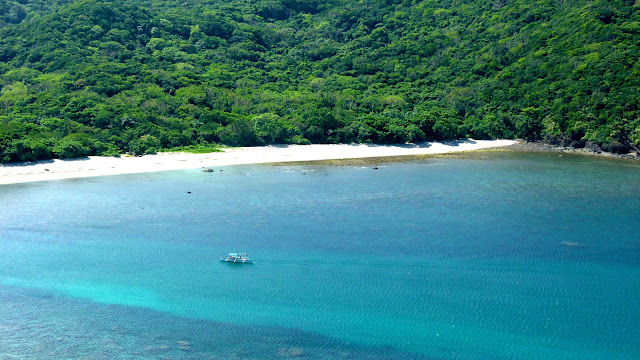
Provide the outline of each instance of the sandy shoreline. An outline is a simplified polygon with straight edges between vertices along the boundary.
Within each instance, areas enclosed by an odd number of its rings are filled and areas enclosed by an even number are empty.
[[[466,140],[464,141],[423,143],[414,145],[329,144],[325,145],[293,145],[235,148],[226,149],[222,152],[202,154],[178,153],[163,153],[138,157],[93,157],[71,160],[56,160],[0,165],[0,184],[6,184],[88,177],[200,168],[217,166],[250,164],[329,160],[435,154],[485,149],[513,145],[517,141],[509,140]]]

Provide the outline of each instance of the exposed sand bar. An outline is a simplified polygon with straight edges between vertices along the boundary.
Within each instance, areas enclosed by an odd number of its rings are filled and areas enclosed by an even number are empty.
[[[466,140],[449,142],[431,142],[412,145],[329,144],[325,145],[293,145],[233,148],[225,149],[221,152],[202,154],[178,153],[163,153],[138,157],[91,157],[73,160],[56,160],[0,165],[0,184],[4,184],[55,180],[84,177],[127,174],[231,165],[348,159],[436,154],[509,146],[517,142],[512,140]]]

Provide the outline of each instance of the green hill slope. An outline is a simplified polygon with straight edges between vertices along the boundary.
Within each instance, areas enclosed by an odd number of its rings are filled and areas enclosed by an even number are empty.
[[[640,146],[640,4],[633,1],[506,1],[395,1],[298,0],[120,1],[90,0],[54,3],[0,0],[0,162],[125,152],[140,154],[166,148],[214,143],[237,145],[355,142],[397,143],[466,137],[546,139],[576,146],[597,145],[619,153]],[[15,8],[22,7],[25,14],[17,16]]]

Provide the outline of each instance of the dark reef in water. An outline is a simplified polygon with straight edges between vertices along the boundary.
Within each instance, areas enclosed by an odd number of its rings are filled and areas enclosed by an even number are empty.
[[[186,318],[143,308],[96,303],[88,300],[57,296],[45,291],[0,285],[0,358],[58,359],[69,358],[114,359],[137,359],[142,358],[165,359],[319,359],[424,359],[421,355],[397,351],[389,348],[363,347],[295,329],[265,326],[238,325],[199,319]]]

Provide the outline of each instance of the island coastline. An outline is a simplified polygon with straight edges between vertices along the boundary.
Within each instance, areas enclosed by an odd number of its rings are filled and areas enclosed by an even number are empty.
[[[443,154],[513,146],[518,141],[512,140],[468,140],[440,142],[427,142],[416,144],[392,145],[360,144],[275,145],[258,147],[221,148],[222,151],[202,154],[182,153],[161,153],[136,157],[131,156],[109,157],[93,156],[79,159],[63,160],[58,159],[42,161],[0,165],[0,184],[10,184],[89,177],[204,168],[238,165],[303,162],[336,160],[378,158],[395,158],[407,156]]]

